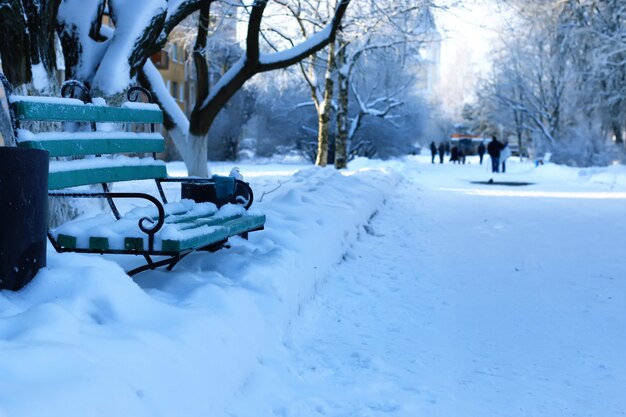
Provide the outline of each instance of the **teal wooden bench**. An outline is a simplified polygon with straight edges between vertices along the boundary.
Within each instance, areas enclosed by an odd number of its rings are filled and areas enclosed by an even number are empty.
[[[162,266],[172,269],[185,255],[197,250],[214,251],[223,247],[229,238],[237,235],[247,238],[249,232],[264,229],[265,215],[247,212],[254,195],[247,183],[230,177],[194,178],[168,178],[165,163],[156,159],[156,153],[164,151],[164,137],[155,131],[155,126],[163,122],[163,113],[156,104],[138,102],[139,93],[150,94],[138,86],[128,90],[128,102],[119,107],[93,104],[88,91],[81,83],[70,81],[63,85],[61,98],[21,96],[9,95],[10,110],[18,146],[46,150],[50,155],[48,195],[55,197],[100,198],[107,200],[112,213],[91,218],[71,221],[49,230],[48,237],[57,252],[143,255],[147,263],[128,272],[129,275]],[[186,199],[176,202],[168,202],[162,186],[163,182],[177,182],[213,188],[221,203],[231,202],[220,207],[210,202],[196,202]],[[154,180],[159,199],[151,193],[111,192],[109,184],[122,181]],[[122,215],[115,202],[125,198],[144,199],[151,204],[147,207],[136,208]],[[46,122],[48,126],[57,124],[58,130],[35,133],[27,129],[39,122]],[[102,192],[92,192],[81,187],[96,184],[102,188]],[[127,131],[119,126],[134,126],[142,128],[148,132]],[[163,256],[167,259],[153,260],[152,256]]]

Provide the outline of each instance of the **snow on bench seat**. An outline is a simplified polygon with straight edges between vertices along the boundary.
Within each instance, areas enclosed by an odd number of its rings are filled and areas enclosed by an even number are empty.
[[[164,227],[155,235],[154,252],[173,253],[204,247],[224,240],[231,236],[240,234],[262,227],[266,216],[251,214],[241,206],[225,205],[219,209],[212,203],[196,203],[190,200],[182,200],[177,203],[169,203],[164,206],[166,214]],[[68,222],[50,231],[62,248],[109,252],[120,251],[148,251],[148,236],[139,229],[139,220],[146,217],[156,220],[158,213],[155,207],[148,206],[131,210],[118,221],[109,215],[101,215],[87,219],[82,219]]]

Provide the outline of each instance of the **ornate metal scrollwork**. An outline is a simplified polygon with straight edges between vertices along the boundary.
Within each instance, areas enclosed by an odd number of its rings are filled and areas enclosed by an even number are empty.
[[[133,102],[138,102],[139,100],[140,94],[138,93],[143,93],[148,100],[149,103],[154,103],[152,95],[148,90],[140,86],[132,86],[127,92],[127,97],[128,101]]]
[[[91,97],[89,88],[85,86],[82,82],[75,80],[67,80],[62,84],[61,89],[61,96],[65,98],[77,98],[86,103],[92,103],[92,99]],[[77,96],[76,92],[78,90],[82,93]]]

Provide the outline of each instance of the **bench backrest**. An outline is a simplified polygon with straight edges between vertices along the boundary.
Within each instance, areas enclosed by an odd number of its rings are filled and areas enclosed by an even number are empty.
[[[154,154],[164,150],[164,140],[162,134],[154,132],[154,124],[163,123],[163,113],[156,104],[128,102],[119,107],[91,104],[86,104],[77,99],[22,96],[11,95],[9,99],[13,117],[16,124],[18,146],[47,150],[50,155],[49,189],[58,189],[83,185],[132,180],[163,178],[168,177],[164,162],[154,160]],[[18,128],[21,122],[78,122],[98,128],[94,131],[69,132],[60,127],[54,131],[36,133]],[[145,133],[128,132],[120,128],[119,123],[129,124],[151,124],[151,132]],[[153,154],[150,158],[141,158],[118,155],[118,154]],[[103,155],[116,155],[116,157],[98,157]],[[77,156],[83,159],[66,160]]]

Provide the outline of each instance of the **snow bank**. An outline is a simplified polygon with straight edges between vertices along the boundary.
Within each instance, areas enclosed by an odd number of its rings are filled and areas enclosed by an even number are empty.
[[[370,168],[341,174],[332,168],[309,168],[291,176],[278,174],[269,177],[262,171],[247,177],[258,194],[254,209],[263,212],[268,218],[265,231],[252,233],[249,240],[233,239],[232,248],[214,253],[196,253],[186,258],[172,271],[148,271],[131,280],[118,264],[98,256],[54,253],[50,248],[48,264],[25,289],[16,293],[0,292],[0,416],[62,415],[66,417],[105,416],[205,416],[223,408],[226,400],[245,380],[264,352],[281,342],[283,331],[305,301],[313,296],[321,280],[341,259],[342,255],[355,239],[360,228],[378,208],[398,180],[397,175],[388,170]],[[279,188],[271,192],[278,178],[282,179]]]

